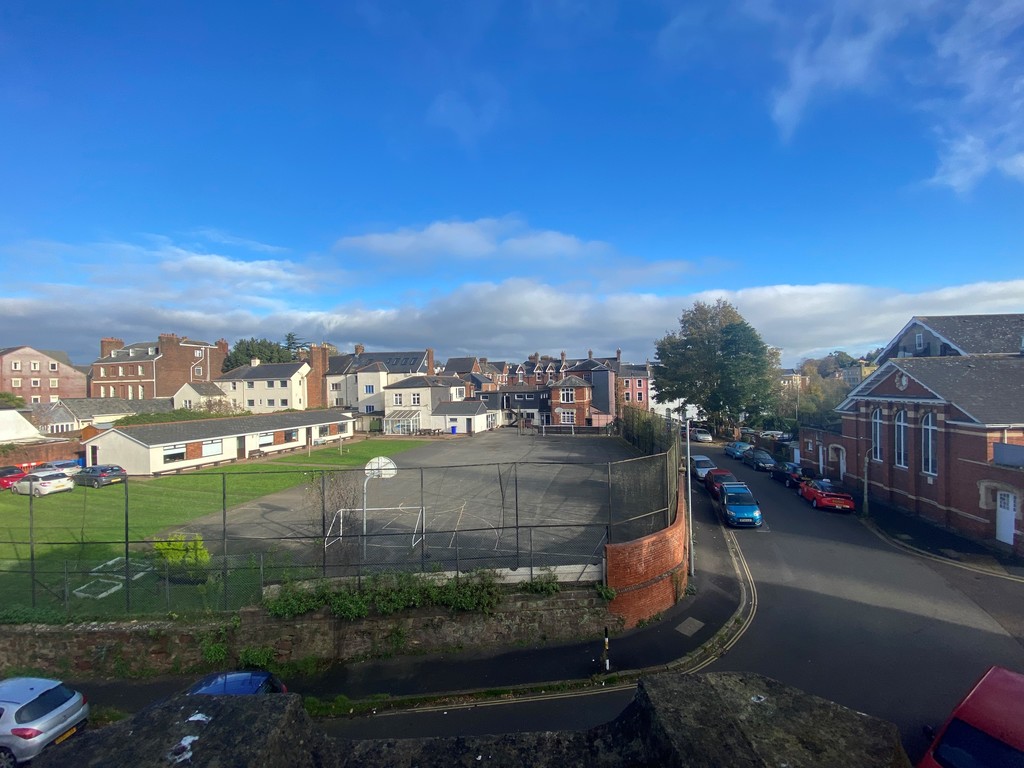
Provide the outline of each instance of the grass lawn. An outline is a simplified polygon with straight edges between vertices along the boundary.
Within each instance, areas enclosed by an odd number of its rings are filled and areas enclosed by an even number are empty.
[[[31,593],[30,561],[34,561],[37,583],[44,592],[65,591],[51,586],[55,582],[66,583],[64,576],[68,569],[88,571],[95,566],[124,555],[126,533],[134,548],[165,530],[260,497],[309,482],[310,472],[364,466],[372,457],[393,455],[423,444],[422,440],[367,440],[347,444],[341,454],[337,448],[323,447],[255,462],[245,462],[157,478],[129,478],[128,483],[98,488],[76,487],[74,491],[36,498],[0,492],[0,602],[24,603],[19,597]],[[200,604],[215,599],[214,595],[203,595]],[[52,596],[62,601],[64,594]]]

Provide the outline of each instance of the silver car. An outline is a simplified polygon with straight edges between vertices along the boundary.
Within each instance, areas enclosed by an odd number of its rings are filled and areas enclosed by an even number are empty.
[[[63,491],[71,491],[75,488],[74,480],[69,475],[59,473],[30,473],[10,486],[11,493],[25,495],[30,494],[37,497]]]
[[[69,688],[60,681],[42,678],[18,677],[0,681],[0,768],[12,768],[17,764],[33,759],[49,744],[62,742],[86,726],[90,708],[82,694]]]

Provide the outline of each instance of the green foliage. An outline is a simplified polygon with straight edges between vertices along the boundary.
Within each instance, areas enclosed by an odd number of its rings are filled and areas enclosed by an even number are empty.
[[[608,585],[601,583],[597,583],[595,587],[600,596],[607,601],[613,600],[616,596],[616,591]]]
[[[25,407],[25,402],[24,398],[11,392],[0,391],[0,407],[3,407],[19,409]]]
[[[258,647],[246,647],[241,650],[239,654],[239,665],[245,669],[270,669],[275,659],[276,654],[272,648],[264,646]]]
[[[560,585],[555,574],[550,571],[544,571],[539,575],[528,581],[521,584],[522,591],[535,594],[550,595],[557,594],[560,590]]]
[[[172,577],[183,577],[193,580],[205,581],[208,575],[207,571],[211,558],[210,554],[204,543],[201,535],[174,534],[166,539],[153,541],[154,553],[162,569],[166,568]]]
[[[714,306],[699,301],[681,315],[679,331],[667,335],[656,342],[657,362],[654,368],[654,385],[657,390],[657,402],[666,402],[678,399],[695,406],[708,415],[713,423],[735,422],[741,413],[761,414],[772,409],[777,388],[778,351],[768,348],[757,333],[730,303],[719,299]]]
[[[200,649],[203,660],[211,666],[223,665],[228,658],[228,631],[226,626],[200,635]]]
[[[343,619],[352,621],[366,617],[369,613],[370,603],[367,595],[351,589],[341,589],[331,593],[327,603],[333,615]]]
[[[267,339],[258,339],[254,338],[238,340],[227,356],[222,367],[222,372],[226,372],[246,365],[250,365],[253,358],[257,358],[263,363],[284,363],[293,361],[292,352],[285,346]]]
[[[287,583],[282,586],[276,596],[264,599],[263,604],[268,613],[276,618],[289,619],[315,611],[324,606],[329,594],[328,588],[320,582],[314,589],[307,589]]]
[[[115,422],[115,426],[125,426],[201,420],[224,417],[224,413],[213,410],[199,409],[176,409],[165,413],[141,413],[123,417]],[[249,412],[247,411],[232,415],[242,415]]]
[[[57,625],[66,623],[68,619],[65,614],[53,609],[39,607],[33,608],[26,606],[13,605],[0,608],[0,624],[46,624]]]

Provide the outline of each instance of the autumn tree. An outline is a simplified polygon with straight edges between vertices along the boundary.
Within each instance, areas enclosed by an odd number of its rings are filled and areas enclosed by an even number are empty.
[[[774,409],[778,387],[779,353],[764,343],[756,331],[729,302],[720,299],[713,305],[698,301],[680,316],[680,329],[656,341],[656,358],[654,377],[658,403],[679,399],[702,410],[715,423],[735,423],[743,413],[762,414]]]

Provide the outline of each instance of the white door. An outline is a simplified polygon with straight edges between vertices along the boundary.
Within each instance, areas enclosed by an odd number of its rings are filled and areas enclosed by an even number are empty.
[[[996,524],[996,540],[1013,546],[1014,538],[1017,504],[1017,495],[1000,490],[997,495]]]

